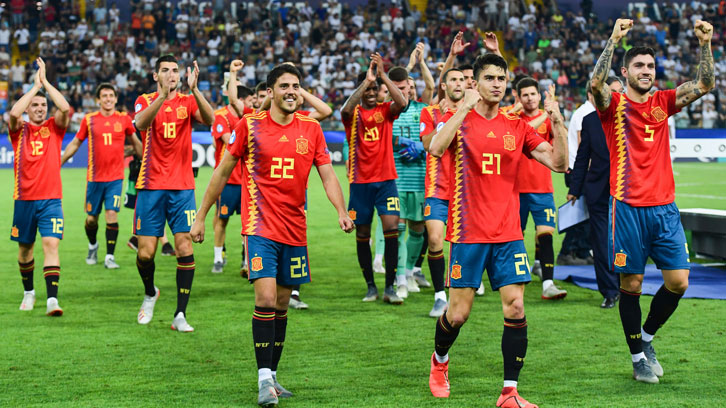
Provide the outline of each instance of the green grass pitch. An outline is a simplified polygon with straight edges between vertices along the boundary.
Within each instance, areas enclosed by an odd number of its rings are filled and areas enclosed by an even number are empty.
[[[141,326],[134,321],[144,293],[134,262],[135,254],[124,245],[130,234],[132,211],[123,208],[120,218],[121,230],[116,258],[122,269],[114,271],[84,264],[87,242],[83,228],[84,213],[85,169],[63,169],[65,237],[60,246],[62,267],[59,300],[66,313],[60,318],[46,318],[41,250],[36,250],[35,286],[39,299],[33,312],[19,312],[22,290],[17,264],[17,245],[9,240],[13,206],[11,170],[0,171],[3,195],[0,205],[0,230],[7,234],[0,242],[0,406],[17,407],[256,406],[256,370],[250,326],[254,300],[252,287],[238,275],[240,218],[236,215],[229,224],[227,241],[229,263],[222,275],[212,275],[211,215],[207,220],[207,241],[194,247],[197,267],[187,318],[197,331],[186,335],[169,330],[175,303],[175,258],[156,256],[156,281],[162,292],[152,324]],[[356,260],[354,237],[339,231],[336,214],[326,199],[316,172],[312,171],[309,195],[309,248],[313,282],[303,287],[302,298],[311,305],[309,311],[290,310],[286,345],[277,378],[296,395],[280,407],[454,407],[493,406],[501,387],[501,308],[498,294],[489,291],[475,302],[474,309],[451,352],[451,398],[439,401],[430,395],[427,384],[435,321],[427,316],[434,299],[431,288],[412,295],[401,307],[360,302],[366,289]],[[724,403],[724,302],[683,299],[677,312],[656,337],[655,344],[666,373],[659,385],[640,384],[631,379],[631,365],[616,309],[601,311],[599,293],[560,283],[570,293],[563,302],[541,301],[538,279],[525,292],[525,309],[529,324],[529,350],[518,388],[524,397],[544,407],[718,406]],[[726,164],[676,163],[677,202],[680,208],[699,207],[726,209]],[[199,203],[212,171],[205,167],[197,180],[197,199]],[[554,175],[557,204],[562,204],[566,193],[561,175]],[[525,239],[531,257],[533,250],[531,223]],[[99,230],[100,260],[105,254],[103,227]],[[336,168],[347,196],[343,168]],[[640,304],[646,312],[651,298],[644,296]],[[562,236],[555,236],[555,251],[559,251]]]

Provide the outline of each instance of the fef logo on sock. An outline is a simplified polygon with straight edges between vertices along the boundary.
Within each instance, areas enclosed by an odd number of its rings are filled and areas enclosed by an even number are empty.
[[[454,279],[460,279],[461,277],[461,265],[457,265],[459,264],[455,265],[452,265],[451,272],[451,278]]]
[[[626,266],[627,254],[623,253],[617,253],[616,252],[615,257],[614,265],[618,267],[624,267]]]
[[[261,270],[263,269],[262,258],[262,257],[257,256],[259,257],[253,257],[251,260],[251,267],[252,271],[256,272]]]

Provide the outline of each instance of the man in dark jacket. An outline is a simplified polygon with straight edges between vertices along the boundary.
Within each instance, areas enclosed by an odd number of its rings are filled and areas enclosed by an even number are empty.
[[[595,271],[598,288],[604,298],[601,308],[613,308],[619,299],[619,278],[609,267],[607,249],[607,225],[609,189],[609,152],[601,122],[596,112],[592,112],[583,118],[580,144],[578,149],[567,199],[573,203],[584,193],[590,217],[590,240],[593,250]],[[621,92],[623,88],[618,78],[610,77],[606,82],[613,92]],[[588,99],[592,102],[593,96],[588,82],[587,89]]]

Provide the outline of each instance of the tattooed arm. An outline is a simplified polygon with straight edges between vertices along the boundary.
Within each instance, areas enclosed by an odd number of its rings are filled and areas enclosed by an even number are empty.
[[[591,87],[597,109],[603,111],[609,107],[612,96],[610,89],[605,83],[610,71],[613,53],[617,43],[622,39],[633,26],[633,21],[628,19],[618,19],[615,24],[612,34],[596,64],[591,80]]]
[[[714,88],[715,84],[714,65],[714,61],[711,46],[711,39],[713,31],[712,25],[701,20],[697,20],[694,26],[694,32],[699,40],[700,48],[700,60],[696,79],[682,84],[676,89],[676,107],[680,109],[690,104]]]

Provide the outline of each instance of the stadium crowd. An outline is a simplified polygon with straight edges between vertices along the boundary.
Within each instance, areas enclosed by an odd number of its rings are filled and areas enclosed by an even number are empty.
[[[357,74],[367,69],[369,53],[379,50],[387,67],[406,64],[417,41],[425,44],[426,62],[434,73],[446,57],[454,34],[461,29],[470,45],[459,58],[460,63],[472,61],[481,48],[483,31],[496,30],[502,51],[515,72],[534,76],[542,91],[554,82],[561,97],[566,120],[585,99],[584,86],[597,56],[602,51],[613,22],[600,20],[592,12],[562,13],[554,1],[480,0],[461,6],[452,1],[429,2],[427,10],[407,9],[395,2],[389,7],[378,7],[377,0],[356,9],[335,0],[314,7],[304,3],[269,2],[266,8],[252,2],[238,3],[222,0],[197,4],[195,0],[182,0],[174,4],[144,0],[132,0],[130,19],[123,19],[114,1],[85,9],[85,18],[79,18],[80,10],[69,8],[61,0],[48,0],[39,10],[34,2],[19,0],[9,2],[9,8],[1,11],[0,32],[0,80],[9,82],[8,100],[16,100],[31,86],[34,56],[39,55],[47,62],[49,80],[56,84],[75,110],[70,131],[76,131],[84,113],[96,106],[92,93],[99,82],[112,82],[119,90],[119,105],[130,111],[136,96],[154,88],[149,68],[160,54],[174,53],[183,68],[196,59],[202,68],[199,87],[214,107],[224,106],[223,75],[232,59],[241,57],[244,62],[242,83],[253,88],[281,61],[293,61],[304,74],[304,86],[334,108],[334,119],[323,123],[325,127],[342,127],[339,108],[355,88]],[[696,2],[675,6],[670,2],[658,8],[651,5],[643,12],[635,8],[629,17],[637,21],[632,34],[615,55],[613,67],[618,65],[628,43],[643,43],[657,49],[657,88],[672,88],[695,74],[697,41],[692,30],[694,20],[718,21],[726,16],[726,2],[707,4]],[[715,90],[674,117],[678,128],[726,128],[726,79],[718,79]],[[712,41],[717,79],[726,69],[724,54],[725,27],[717,25]],[[425,86],[420,74],[414,73],[419,96]]]

